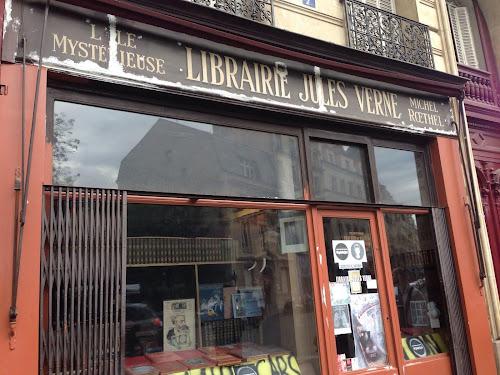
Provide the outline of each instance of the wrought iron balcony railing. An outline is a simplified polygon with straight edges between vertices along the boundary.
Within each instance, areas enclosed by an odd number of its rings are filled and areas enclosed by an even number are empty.
[[[355,0],[344,0],[348,32],[349,46],[358,50],[434,69],[434,63],[428,26],[360,2]]]
[[[222,11],[259,22],[266,23],[274,26],[273,0],[186,0],[198,4],[203,5]]]

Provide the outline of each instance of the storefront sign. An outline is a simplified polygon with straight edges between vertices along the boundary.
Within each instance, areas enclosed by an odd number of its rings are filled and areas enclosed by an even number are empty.
[[[143,24],[55,2],[51,6],[48,20],[43,61],[46,66],[77,73],[171,90],[201,93],[224,100],[244,101],[258,106],[287,108],[294,111],[309,111],[331,116],[373,123],[386,127],[409,130],[415,132],[430,132],[453,135],[455,131],[451,123],[451,108],[448,97],[423,97],[423,93],[343,74],[329,70],[263,55]],[[28,57],[37,62],[40,54],[38,50],[40,33],[43,21],[42,2],[25,7],[24,20],[25,30],[28,40]],[[19,35],[13,25],[7,24],[3,49],[3,60],[14,62],[22,57],[17,42]],[[14,1],[12,13],[21,12],[20,1]]]

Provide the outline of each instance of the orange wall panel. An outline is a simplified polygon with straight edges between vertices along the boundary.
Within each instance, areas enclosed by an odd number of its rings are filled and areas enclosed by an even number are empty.
[[[467,206],[466,207],[467,197],[460,158],[458,141],[450,138],[438,137],[431,145],[434,175],[436,181],[439,205],[446,208],[451,243],[462,301],[462,306],[469,343],[469,347],[474,373],[478,375],[497,374],[496,369],[484,295],[484,290],[479,277],[479,269],[475,247],[474,235]]]
[[[0,253],[0,375],[25,375],[38,373],[38,328],[39,316],[38,312],[40,267],[41,207],[43,176],[46,101],[46,70],[42,70],[33,154],[30,186],[19,279],[18,300],[17,338],[15,351],[9,348],[9,312],[12,290],[15,202],[15,169],[21,167],[21,140],[22,66],[3,63],[0,67],[2,82],[8,86],[8,94],[0,96],[0,234],[1,241]],[[37,67],[29,66],[26,70],[26,103],[25,112],[26,118],[25,129],[26,163],[29,146],[37,72]]]

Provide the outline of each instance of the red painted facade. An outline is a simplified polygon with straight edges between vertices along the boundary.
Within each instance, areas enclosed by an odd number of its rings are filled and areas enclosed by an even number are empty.
[[[489,32],[483,13],[476,1],[474,1],[476,15],[486,67],[485,71],[461,65],[458,66],[460,76],[470,79],[465,91],[465,106],[478,179],[479,184],[494,266],[497,277],[497,287],[500,287],[499,279],[500,271],[500,235],[498,231],[500,227],[500,100],[500,82]]]

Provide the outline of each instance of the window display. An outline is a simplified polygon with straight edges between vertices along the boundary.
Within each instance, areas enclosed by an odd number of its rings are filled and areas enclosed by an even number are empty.
[[[406,360],[425,357],[436,354],[448,352],[448,334],[446,304],[440,279],[435,246],[430,217],[426,214],[408,214],[384,213],[394,287],[404,354]]]
[[[314,306],[305,216],[305,212],[256,209],[129,204],[128,209],[126,358],[145,359],[153,366],[174,362],[189,369],[219,366],[237,366],[241,363],[248,363],[253,366],[273,366],[275,360],[302,374],[309,375],[320,374]]]
[[[375,272],[369,220],[361,219],[351,219],[324,217],[323,222],[330,288],[331,303],[338,362],[339,372],[352,371],[360,369],[378,367],[386,365],[388,360],[385,340],[385,336]]]

